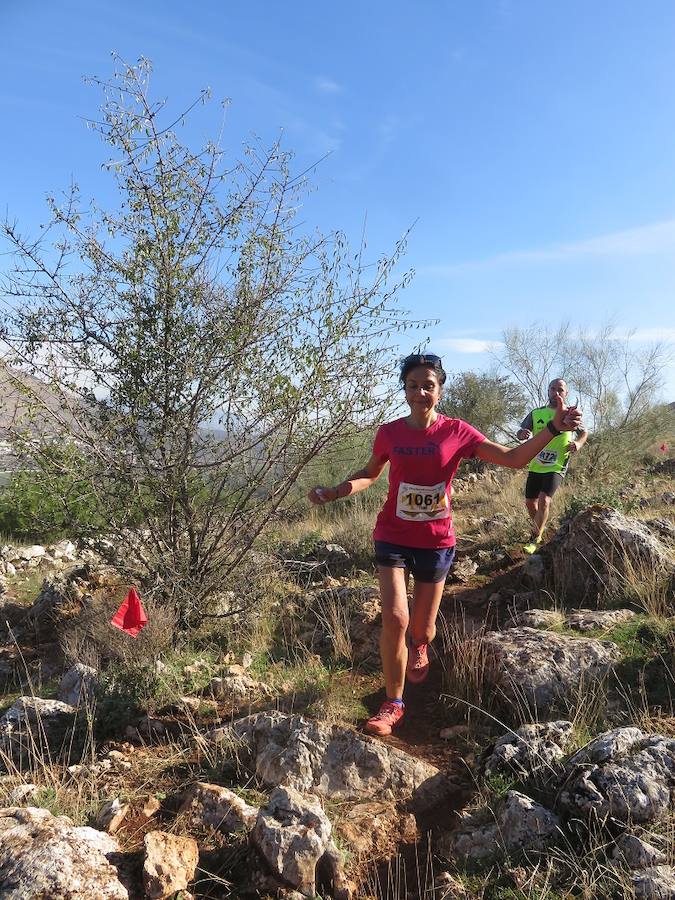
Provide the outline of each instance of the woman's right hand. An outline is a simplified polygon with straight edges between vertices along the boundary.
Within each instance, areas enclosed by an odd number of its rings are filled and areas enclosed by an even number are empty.
[[[336,487],[324,487],[318,486],[311,489],[308,495],[309,500],[316,505],[325,505],[326,503],[333,502],[338,498],[338,493]]]

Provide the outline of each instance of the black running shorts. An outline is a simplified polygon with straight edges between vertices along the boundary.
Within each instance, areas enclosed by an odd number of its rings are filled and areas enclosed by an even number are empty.
[[[526,499],[535,499],[542,493],[551,498],[560,486],[563,480],[563,475],[559,473],[545,473],[529,472],[526,483],[525,490],[525,495]]]

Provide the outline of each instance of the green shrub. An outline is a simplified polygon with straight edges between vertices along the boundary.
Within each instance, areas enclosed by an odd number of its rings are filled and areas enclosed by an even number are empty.
[[[147,708],[148,700],[156,695],[159,689],[159,679],[156,673],[147,667],[124,668],[112,666],[100,674],[96,688],[96,702],[94,734],[97,740],[118,739],[123,736],[126,728],[134,718]]]
[[[574,493],[567,497],[563,519],[572,519],[581,511],[593,505],[601,505],[608,506],[626,513],[632,513],[639,505],[636,498],[623,496],[618,488],[611,485],[604,485],[587,492]]]
[[[42,472],[30,470],[15,474],[8,485],[0,489],[0,531],[20,539],[38,538],[48,540],[73,531],[75,526],[93,528],[103,525],[98,516],[95,499],[87,490],[85,485],[67,476],[45,476]]]

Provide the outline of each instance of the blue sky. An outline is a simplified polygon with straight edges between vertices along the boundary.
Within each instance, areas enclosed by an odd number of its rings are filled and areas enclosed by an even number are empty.
[[[403,266],[417,273],[400,300],[415,316],[441,319],[429,336],[452,372],[487,366],[486,344],[499,340],[502,328],[567,320],[589,332],[611,318],[620,331],[636,329],[634,338],[675,340],[675,75],[675,4],[668,0],[638,4],[630,0],[571,0],[557,4],[520,0],[467,0],[463,2],[223,2],[107,2],[0,0],[1,206],[30,230],[45,218],[44,195],[77,180],[85,195],[110,200],[110,182],[100,169],[106,149],[83,123],[96,112],[101,96],[81,81],[84,74],[111,75],[113,50],[130,62],[143,54],[154,62],[154,95],[167,97],[173,110],[183,107],[208,84],[215,100],[190,121],[190,136],[199,144],[221,125],[220,98],[230,97],[222,143],[236,155],[251,132],[271,142],[283,131],[284,146],[295,151],[299,171],[329,153],[317,170],[304,218],[325,230],[340,228],[357,244],[364,226],[373,258],[393,248],[395,241],[415,222]],[[673,400],[675,379],[671,371],[667,394]]]

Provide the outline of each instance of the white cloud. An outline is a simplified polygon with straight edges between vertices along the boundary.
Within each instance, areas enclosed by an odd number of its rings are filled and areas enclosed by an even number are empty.
[[[422,267],[417,270],[426,274],[449,275],[471,269],[494,267],[506,265],[577,261],[587,259],[672,254],[675,249],[675,219],[674,219],[574,242],[553,245],[540,249],[508,252],[477,260],[445,265],[433,265]]]
[[[476,354],[485,353],[500,349],[504,344],[499,341],[494,341],[463,337],[461,338],[444,338],[434,342],[434,349],[444,350],[448,350],[460,353],[472,353]]]
[[[625,336],[628,340],[639,342],[675,342],[675,327],[653,327],[649,328],[637,328],[628,332]]]
[[[337,94],[342,93],[343,88],[340,84],[329,78],[323,77],[319,77],[315,79],[315,87],[320,93],[329,94]]]

